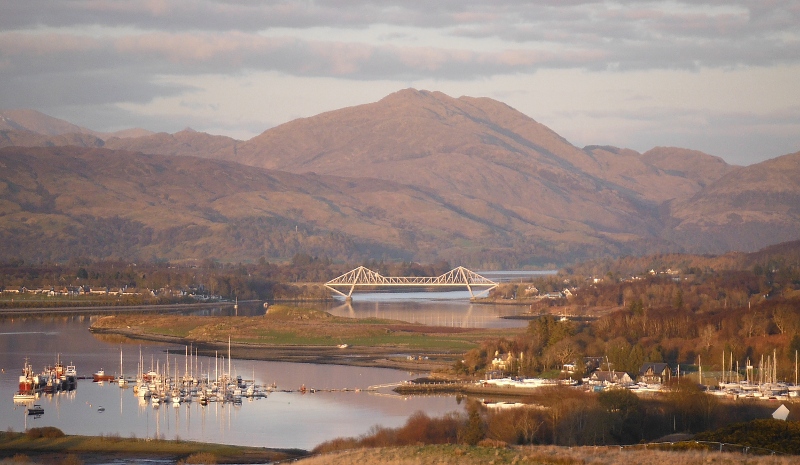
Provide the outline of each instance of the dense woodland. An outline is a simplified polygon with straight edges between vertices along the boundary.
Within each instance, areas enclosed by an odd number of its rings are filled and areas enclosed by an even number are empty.
[[[586,322],[564,321],[552,316],[544,316],[531,322],[526,333],[517,337],[484,342],[484,346],[469,353],[458,370],[469,372],[484,371],[496,352],[522,354],[522,360],[513,370],[522,375],[540,374],[587,356],[607,357],[608,368],[635,374],[643,362],[667,362],[674,366],[701,363],[709,369],[721,370],[723,352],[729,365],[744,367],[748,359],[756,367],[762,356],[777,355],[779,378],[794,381],[795,353],[800,349],[800,267],[797,263],[797,242],[790,247],[776,247],[777,253],[769,254],[759,253],[732,258],[679,256],[621,260],[609,266],[613,271],[589,275],[561,274],[526,283],[507,284],[496,290],[496,296],[521,298],[532,285],[543,292],[571,289],[572,296],[567,298],[530,300],[533,311],[551,314],[584,314],[588,312],[602,315],[598,319]],[[694,265],[682,270],[678,267],[681,263]],[[659,268],[648,268],[655,262],[661,263]],[[631,269],[635,262],[638,272]]]

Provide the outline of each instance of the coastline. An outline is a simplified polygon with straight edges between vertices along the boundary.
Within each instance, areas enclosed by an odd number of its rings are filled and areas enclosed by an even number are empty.
[[[104,314],[127,313],[165,312],[177,312],[185,310],[193,310],[206,308],[225,307],[233,306],[235,302],[198,302],[196,303],[158,304],[120,305],[78,306],[74,307],[65,306],[59,307],[32,307],[0,308],[0,317],[7,316],[45,316],[51,314],[63,315],[68,314],[85,314],[89,313]]]
[[[56,429],[51,429],[42,437],[33,437],[30,433],[0,432],[0,461],[13,458],[16,454],[24,454],[35,463],[59,463],[67,455],[75,455],[84,463],[114,463],[121,459],[161,459],[176,462],[198,453],[212,453],[218,463],[258,464],[294,460],[309,456],[309,451],[298,449],[275,449],[263,447],[252,447],[178,440],[154,440],[108,436],[65,435]],[[53,430],[58,431],[52,435]]]
[[[342,349],[336,346],[253,344],[233,342],[230,345],[232,357],[236,359],[321,364],[329,364],[406,370],[413,372],[428,372],[449,369],[462,354],[445,352],[433,353],[428,350],[399,347],[378,347],[352,346]],[[215,352],[228,351],[228,344],[224,342],[215,342],[201,341],[173,336],[141,333],[133,330],[121,329],[89,328],[91,332],[98,335],[107,334],[127,337],[131,339],[171,343],[185,345],[191,345],[197,349],[199,354],[213,357]],[[409,356],[415,358],[410,361]]]

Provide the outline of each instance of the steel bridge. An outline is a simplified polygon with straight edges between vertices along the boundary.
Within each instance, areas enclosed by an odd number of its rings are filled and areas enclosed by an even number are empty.
[[[487,293],[499,284],[463,267],[458,267],[446,273],[436,277],[387,277],[361,266],[325,283],[326,288],[350,300],[354,291],[358,287],[456,287],[465,286],[473,298]],[[486,288],[475,294],[472,289],[477,287]],[[350,288],[346,294],[335,287]]]

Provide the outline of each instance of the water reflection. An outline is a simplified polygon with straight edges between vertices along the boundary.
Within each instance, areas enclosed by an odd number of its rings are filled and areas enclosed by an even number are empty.
[[[135,341],[122,336],[91,334],[87,328],[100,316],[82,315],[0,318],[0,428],[20,431],[33,426],[55,426],[70,434],[176,438],[212,442],[271,447],[309,449],[324,441],[337,437],[362,435],[377,424],[389,427],[400,426],[415,411],[421,410],[431,415],[439,415],[462,408],[455,396],[425,397],[400,397],[387,389],[377,393],[366,392],[368,386],[405,381],[417,375],[401,371],[385,369],[243,360],[231,360],[231,372],[262,385],[276,383],[279,389],[294,391],[301,385],[320,390],[316,393],[274,392],[265,398],[245,400],[240,404],[213,402],[204,406],[197,402],[175,404],[163,403],[156,408],[151,402],[113,384],[80,380],[77,389],[39,397],[35,402],[42,405],[46,413],[37,418],[27,415],[26,405],[12,402],[24,360],[28,359],[37,372],[54,363],[59,354],[64,363],[76,364],[79,376],[86,376],[103,367],[110,373],[118,373],[120,349],[124,356],[124,373],[132,375],[137,372],[140,351],[145,365],[170,363],[171,370],[207,373],[220,370],[220,358],[196,356],[193,361],[184,358],[185,346],[173,344]],[[505,327],[524,326],[526,322],[499,318],[524,312],[525,307],[470,304],[466,291],[440,293],[356,294],[352,303],[334,302],[316,306],[341,316],[387,318],[430,325],[464,327]],[[225,315],[256,316],[265,313],[261,302],[241,302],[235,311],[231,305],[191,312],[197,315]],[[350,388],[348,392],[325,392]]]
[[[518,315],[529,310],[529,306],[486,304],[477,304],[469,302],[469,291],[452,291],[450,292],[414,292],[387,294],[383,293],[356,293],[350,303],[340,300],[325,304],[323,308],[334,315],[353,318],[384,318],[435,326],[471,328],[504,328],[525,327],[527,321],[503,319],[502,317]]]

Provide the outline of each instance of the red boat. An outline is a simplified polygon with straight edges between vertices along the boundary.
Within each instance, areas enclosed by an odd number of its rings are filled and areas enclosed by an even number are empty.
[[[19,378],[19,392],[23,394],[33,392],[36,388],[36,380],[33,371],[32,366],[28,363],[28,359],[26,358],[24,366],[22,373]]]

